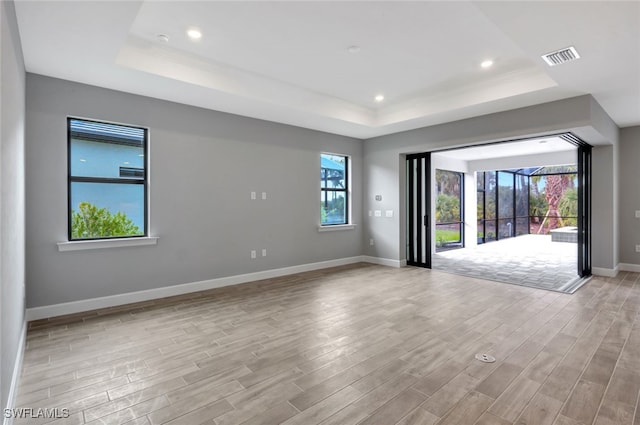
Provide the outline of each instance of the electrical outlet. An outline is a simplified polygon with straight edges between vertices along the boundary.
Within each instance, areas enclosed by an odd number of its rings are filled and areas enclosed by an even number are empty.
[[[635,218],[640,218],[640,210],[636,210],[635,213]]]
[[[251,250],[250,256],[251,254],[251,259],[256,259],[257,257],[257,255],[256,250]]]
[[[266,249],[262,249],[262,257],[266,257],[267,255],[267,251]]]
[[[266,200],[267,198],[267,192],[262,192],[262,200]]]

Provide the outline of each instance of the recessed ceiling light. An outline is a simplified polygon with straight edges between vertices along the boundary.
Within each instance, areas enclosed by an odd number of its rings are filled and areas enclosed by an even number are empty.
[[[361,49],[360,46],[354,45],[347,47],[347,51],[351,54],[354,54],[359,53]]]
[[[80,158],[82,159],[79,159],[80,162],[86,162],[86,159]]]
[[[157,37],[158,41],[162,42],[163,43],[168,43],[169,41],[169,36],[168,36],[165,34],[158,34]]]
[[[187,34],[191,39],[196,40],[200,39],[202,36],[202,32],[199,30],[195,28],[192,28],[187,31]]]
[[[380,94],[379,94],[377,95],[376,95],[374,99],[375,99],[376,102],[381,102],[385,99],[384,95]]]
[[[487,68],[491,67],[493,65],[493,61],[491,60],[486,60],[481,63],[481,67],[486,69]]]

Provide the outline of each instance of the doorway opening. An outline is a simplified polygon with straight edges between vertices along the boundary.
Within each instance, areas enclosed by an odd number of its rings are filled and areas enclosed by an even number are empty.
[[[416,155],[407,156],[408,244],[407,263],[474,277],[569,293],[578,289],[591,274],[590,223],[590,193],[591,147],[570,134],[552,136],[420,154],[423,159],[420,170],[416,166]],[[414,257],[420,244],[420,261]],[[420,187],[414,184],[420,171]],[[417,203],[422,207],[419,215],[415,208]],[[421,232],[420,238],[416,239],[416,230]]]

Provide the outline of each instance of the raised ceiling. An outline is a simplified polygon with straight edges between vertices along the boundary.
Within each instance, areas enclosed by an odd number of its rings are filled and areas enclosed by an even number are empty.
[[[365,138],[591,93],[619,126],[640,125],[640,2],[593,1],[549,2],[375,2],[165,1],[16,1],[16,10],[27,71],[34,73],[237,114],[361,138]],[[540,55],[574,45],[582,57],[577,61],[549,68]],[[190,40],[185,31],[195,27],[203,33],[201,40]],[[489,68],[480,68],[480,62],[490,59],[495,63]],[[373,100],[378,93],[386,97],[381,103]],[[161,41],[160,34],[168,36],[168,42]]]

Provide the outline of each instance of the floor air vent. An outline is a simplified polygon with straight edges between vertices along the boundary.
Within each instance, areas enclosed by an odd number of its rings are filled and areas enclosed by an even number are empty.
[[[549,53],[542,55],[542,57],[546,63],[550,66],[554,66],[579,59],[581,57],[573,46],[566,48]]]

